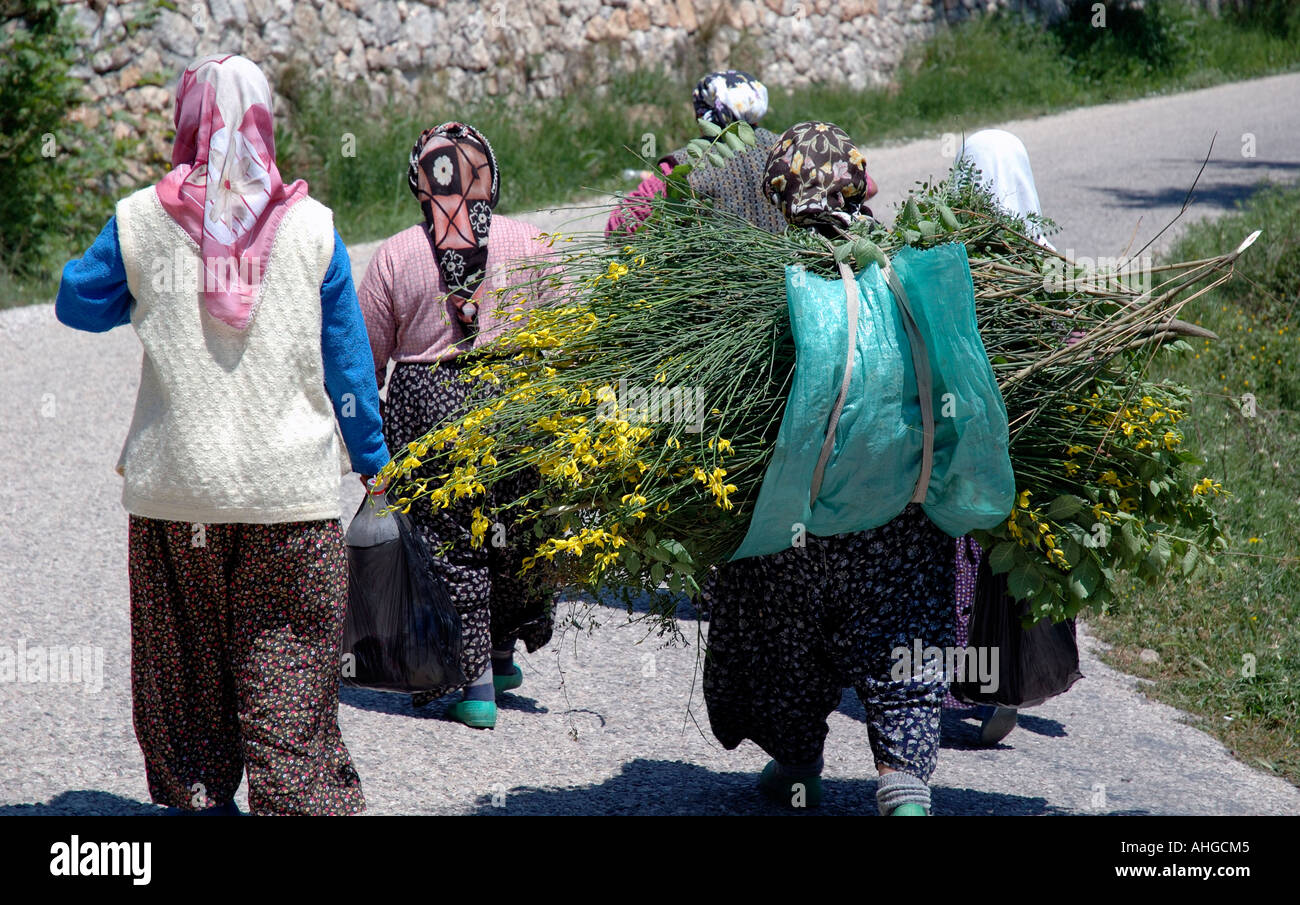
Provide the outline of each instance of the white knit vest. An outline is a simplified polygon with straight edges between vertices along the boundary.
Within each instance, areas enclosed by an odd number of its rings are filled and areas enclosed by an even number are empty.
[[[117,468],[124,478],[123,505],[130,513],[151,518],[198,523],[273,523],[339,518],[339,451],[332,405],[325,389],[321,347],[322,318],[320,288],[334,249],[332,212],[309,197],[298,202],[283,216],[265,264],[254,315],[246,330],[239,331],[208,314],[199,294],[201,259],[194,241],[164,210],[152,186],[121,200],[116,209],[118,235],[133,298],[132,321],[143,346],[142,372],[133,420]]]

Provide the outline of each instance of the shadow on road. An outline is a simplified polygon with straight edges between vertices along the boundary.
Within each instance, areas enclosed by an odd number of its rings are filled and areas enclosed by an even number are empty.
[[[106,792],[89,790],[72,790],[61,793],[45,803],[5,805],[0,807],[0,817],[15,816],[66,816],[71,815],[94,816],[158,816],[163,814],[164,808],[155,804],[134,800]]]
[[[979,743],[979,722],[974,709],[954,710],[944,708],[941,718],[941,747],[951,749],[978,749],[991,747]],[[1026,731],[1041,736],[1052,738],[1065,738],[1068,734],[1064,725],[1057,720],[1041,717],[1022,711],[1018,716],[1017,726],[1014,732]],[[865,709],[853,688],[847,688],[836,711],[864,724],[868,721]],[[996,745],[992,749],[1010,746]],[[1010,737],[1014,742],[1014,734]]]
[[[1233,182],[1209,182],[1203,178],[1193,191],[1191,213],[1204,213],[1207,207],[1230,210],[1270,184],[1265,181],[1249,184]],[[1146,209],[1162,207],[1180,208],[1186,198],[1189,186],[1169,187],[1150,190],[1139,188],[1108,187],[1104,189],[1105,196],[1119,206]],[[1300,168],[1300,165],[1278,164],[1272,166]]]
[[[745,772],[718,773],[697,765],[668,761],[638,759],[623,765],[621,774],[595,786],[561,789],[517,787],[496,798],[486,794],[477,801],[479,815],[813,815],[876,815],[876,778],[826,780],[823,807],[802,812],[773,805],[761,796],[755,788],[756,774]],[[933,791],[935,812],[950,815],[1049,815],[1069,813],[1049,805],[1044,798],[989,793],[976,790],[936,787]]]
[[[410,694],[382,692],[352,687],[342,686],[339,691],[340,703],[360,710],[425,719],[444,719],[446,711],[453,703],[460,699],[460,692],[454,692],[418,708],[412,707]],[[513,693],[498,695],[497,702],[499,709],[527,713],[541,714],[549,712],[548,708],[537,703],[535,699]]]

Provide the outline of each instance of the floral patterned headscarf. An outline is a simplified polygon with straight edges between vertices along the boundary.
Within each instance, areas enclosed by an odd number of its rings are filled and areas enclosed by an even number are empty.
[[[867,171],[865,157],[844,131],[834,124],[821,122],[803,122],[791,127],[779,139],[769,154],[763,179],[763,190],[790,224],[812,228],[829,235],[838,227],[846,226],[859,216],[872,214],[864,203],[878,191]]]
[[[199,291],[208,314],[241,331],[251,323],[263,273],[278,226],[289,207],[308,195],[307,182],[299,180],[285,187],[276,165],[271,93],[266,77],[253,62],[239,55],[219,54],[196,61],[183,72],[176,93],[172,169],[154,188],[165,211],[188,234],[200,250],[205,275]]]
[[[729,70],[711,73],[700,80],[693,91],[693,102],[696,118],[702,119],[724,128],[732,122],[743,120],[753,125],[758,123],[768,109],[768,95],[766,87],[751,75],[737,70]]]
[[[459,122],[448,122],[423,132],[411,151],[408,169],[408,185],[421,205],[427,233],[436,262],[450,293],[463,303],[472,300],[485,278],[492,213],[499,199],[498,167],[495,156],[486,138],[474,128]]]

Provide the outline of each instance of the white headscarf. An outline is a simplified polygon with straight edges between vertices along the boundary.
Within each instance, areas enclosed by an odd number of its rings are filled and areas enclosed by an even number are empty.
[[[999,205],[1008,213],[1024,218],[1030,215],[1041,217],[1042,213],[1026,148],[1018,137],[1004,130],[990,129],[979,131],[966,138],[956,162],[969,161],[979,172],[980,182],[992,192]],[[1034,225],[1029,223],[1034,240],[1050,249],[1055,250]]]

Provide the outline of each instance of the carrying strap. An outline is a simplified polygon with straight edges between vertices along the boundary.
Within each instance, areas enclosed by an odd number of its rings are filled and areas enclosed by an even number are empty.
[[[922,503],[926,497],[932,472],[935,429],[932,400],[933,384],[928,353],[912,312],[909,300],[900,279],[891,264],[886,264],[883,273],[897,301],[911,349],[922,417],[923,435],[923,453],[920,473],[911,502]],[[839,269],[845,288],[848,310],[848,338],[846,362],[839,392],[829,420],[826,434],[812,478],[809,505],[815,505],[823,481],[825,468],[833,449],[835,434],[843,409],[852,375],[860,302],[857,284],[852,272],[846,263],[840,262]]]
[[[857,332],[857,325],[860,307],[860,299],[857,285],[851,270],[845,262],[839,262],[839,270],[845,287],[848,310],[847,355],[841,384],[836,402],[831,413],[826,434],[813,475],[810,493],[810,507],[815,505],[824,476],[824,471],[833,447],[835,434],[846,398],[852,375]]]

